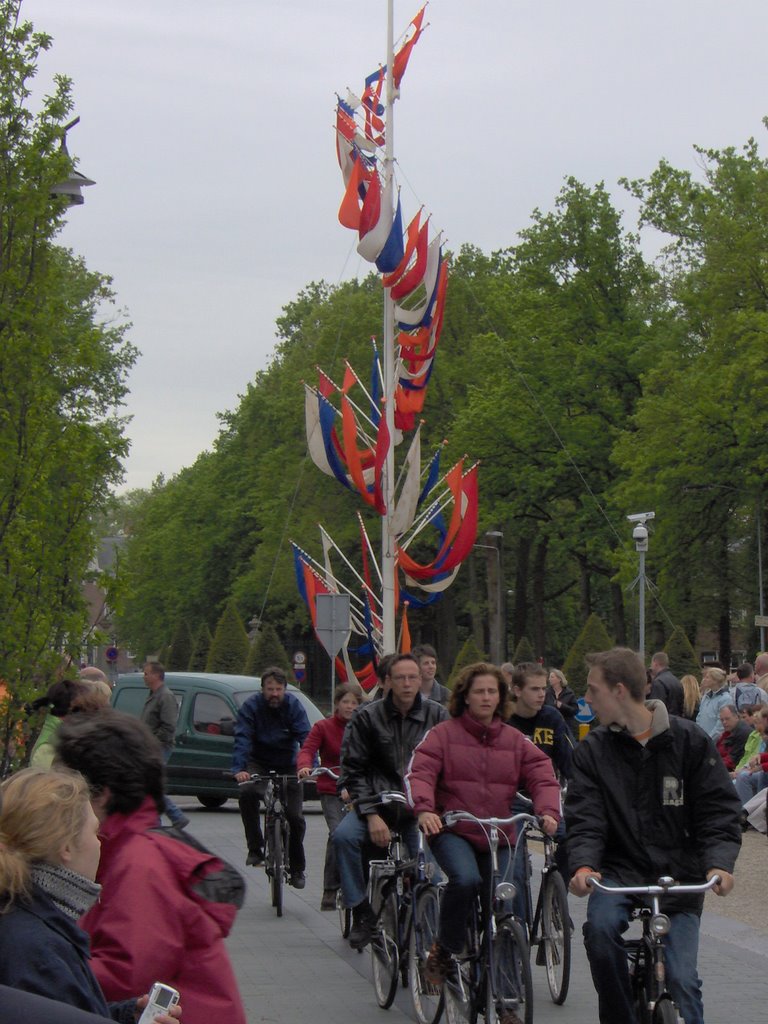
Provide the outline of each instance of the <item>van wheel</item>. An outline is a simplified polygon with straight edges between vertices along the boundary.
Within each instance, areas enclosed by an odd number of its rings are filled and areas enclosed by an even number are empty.
[[[204,807],[210,809],[215,809],[223,806],[227,802],[227,797],[205,794],[198,794],[197,798]]]

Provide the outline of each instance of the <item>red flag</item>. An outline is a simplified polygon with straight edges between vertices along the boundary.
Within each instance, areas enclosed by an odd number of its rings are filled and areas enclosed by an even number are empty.
[[[374,172],[369,183],[359,216],[358,226],[359,238],[361,239],[377,225],[381,216],[381,185],[378,173]]]
[[[395,55],[393,63],[393,75],[395,88],[398,89],[402,78],[405,72],[412,49],[420,37],[422,30],[422,22],[426,5],[426,3],[413,19],[407,31],[413,28],[414,32]]]
[[[342,202],[339,209],[338,218],[342,225],[354,230],[359,229],[361,213],[359,188],[370,178],[370,173],[366,170],[363,160],[358,156],[353,165]]]
[[[399,650],[400,654],[410,653],[411,649],[411,638],[407,616],[408,602],[404,602],[401,624],[401,630]]]

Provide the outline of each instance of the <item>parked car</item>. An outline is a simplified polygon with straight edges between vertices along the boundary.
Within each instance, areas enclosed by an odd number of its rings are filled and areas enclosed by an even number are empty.
[[[261,689],[258,677],[196,672],[166,672],[165,682],[176,698],[179,709],[174,748],[167,766],[167,789],[170,794],[195,795],[206,808],[221,807],[228,798],[237,798],[240,792],[236,782],[226,776],[231,767],[235,723],[239,709],[247,698]],[[120,676],[112,694],[112,704],[116,709],[139,717],[148,695],[142,673],[130,673]],[[306,711],[311,726],[324,716],[312,701],[296,687],[289,683],[288,690],[300,700]],[[315,797],[313,784],[305,784],[305,800]]]

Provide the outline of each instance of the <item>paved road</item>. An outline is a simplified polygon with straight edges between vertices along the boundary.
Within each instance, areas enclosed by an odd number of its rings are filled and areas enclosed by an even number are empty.
[[[306,847],[309,865],[307,887],[300,893],[288,889],[283,919],[276,918],[269,902],[263,870],[244,867],[244,845],[237,805],[232,801],[219,811],[206,811],[193,800],[178,799],[192,820],[190,830],[204,843],[243,870],[248,880],[248,897],[228,944],[250,1024],[339,1024],[343,1022],[397,1024],[413,1020],[407,993],[403,989],[390,1012],[377,1008],[370,983],[369,954],[356,955],[340,937],[336,914],[319,912],[322,882],[322,861],[326,832],[323,817],[309,809]],[[741,891],[762,907],[766,926],[760,930],[707,910],[703,916],[700,959],[708,1024],[735,1020],[736,1024],[762,1024],[765,1018],[765,978],[768,971],[768,916],[766,908],[766,839],[753,833],[745,853]],[[586,902],[572,899],[572,914],[576,926],[571,990],[564,1008],[554,1006],[549,999],[542,968],[534,968],[535,1024],[596,1024],[596,1002],[580,938]]]

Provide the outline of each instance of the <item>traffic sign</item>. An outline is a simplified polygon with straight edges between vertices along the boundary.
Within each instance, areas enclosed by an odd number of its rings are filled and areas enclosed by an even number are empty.
[[[333,659],[347,643],[351,634],[350,597],[346,594],[318,594],[316,600],[317,615],[316,634],[329,656]]]
[[[105,657],[108,662],[113,663],[118,660],[119,652],[117,646],[111,646],[106,649],[105,653]]]
[[[768,616],[762,615],[756,615],[754,619],[754,625],[757,627],[768,627]]]
[[[582,697],[577,699],[577,705],[579,710],[575,716],[576,721],[580,723],[588,723],[594,720],[595,716],[590,704],[586,700],[586,699]]]

